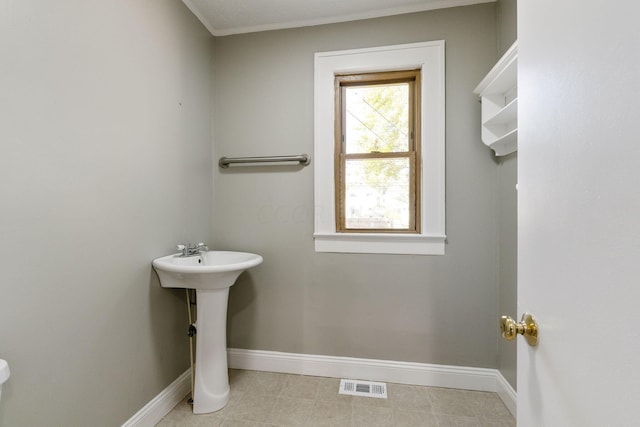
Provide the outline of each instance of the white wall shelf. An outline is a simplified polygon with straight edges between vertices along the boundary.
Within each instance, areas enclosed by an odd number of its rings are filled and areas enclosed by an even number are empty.
[[[494,115],[486,120],[483,124],[483,126],[505,125],[513,122],[517,120],[517,100],[516,98],[501,109]]]
[[[501,156],[509,154],[517,150],[517,51],[517,40],[496,64],[479,84],[474,91],[481,99],[482,104],[481,113],[481,136],[484,143],[495,151],[496,155]]]

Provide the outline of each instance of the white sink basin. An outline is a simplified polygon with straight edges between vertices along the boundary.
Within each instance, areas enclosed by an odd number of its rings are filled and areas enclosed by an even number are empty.
[[[193,412],[199,414],[212,412],[222,409],[229,401],[229,390],[226,347],[226,318],[229,289],[244,270],[262,264],[263,258],[259,255],[241,252],[209,251],[198,255],[186,257],[177,254],[155,259],[152,264],[159,276],[161,287],[195,289],[197,305],[196,338],[196,363],[193,399]]]
[[[264,259],[260,256],[252,253],[223,251],[208,251],[199,256],[184,257],[177,254],[167,256],[153,260],[153,265],[158,273],[162,287],[198,289],[218,289],[228,287],[234,284],[236,279],[244,270],[261,264]]]

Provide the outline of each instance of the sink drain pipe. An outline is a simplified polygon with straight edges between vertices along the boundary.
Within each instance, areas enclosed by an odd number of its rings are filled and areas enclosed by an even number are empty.
[[[188,330],[189,342],[190,356],[191,378],[191,397],[188,401],[189,404],[193,404],[194,390],[195,367],[194,360],[194,354],[193,350],[194,344],[194,338],[197,332],[195,321],[196,321],[196,312],[193,310],[196,306],[195,290],[194,293],[194,302],[191,302],[191,289],[185,289],[186,293],[186,297],[188,312],[188,319],[189,325]]]

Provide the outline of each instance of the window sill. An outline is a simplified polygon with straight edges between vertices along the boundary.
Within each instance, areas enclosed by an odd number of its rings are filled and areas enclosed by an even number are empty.
[[[356,253],[384,254],[442,255],[445,253],[445,246],[446,236],[407,234],[359,233],[314,233],[315,252]]]

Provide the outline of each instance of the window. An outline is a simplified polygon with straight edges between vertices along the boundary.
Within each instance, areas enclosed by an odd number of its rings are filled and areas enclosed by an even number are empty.
[[[336,118],[335,165],[335,193],[337,210],[336,227],[337,232],[378,232],[419,233],[420,226],[418,189],[420,177],[419,146],[415,143],[419,136],[419,70],[392,72],[336,75],[335,80]]]
[[[436,41],[375,48],[317,53],[315,57],[314,138],[315,249],[319,252],[373,253],[437,255],[444,254],[445,241],[444,106],[444,41]]]

